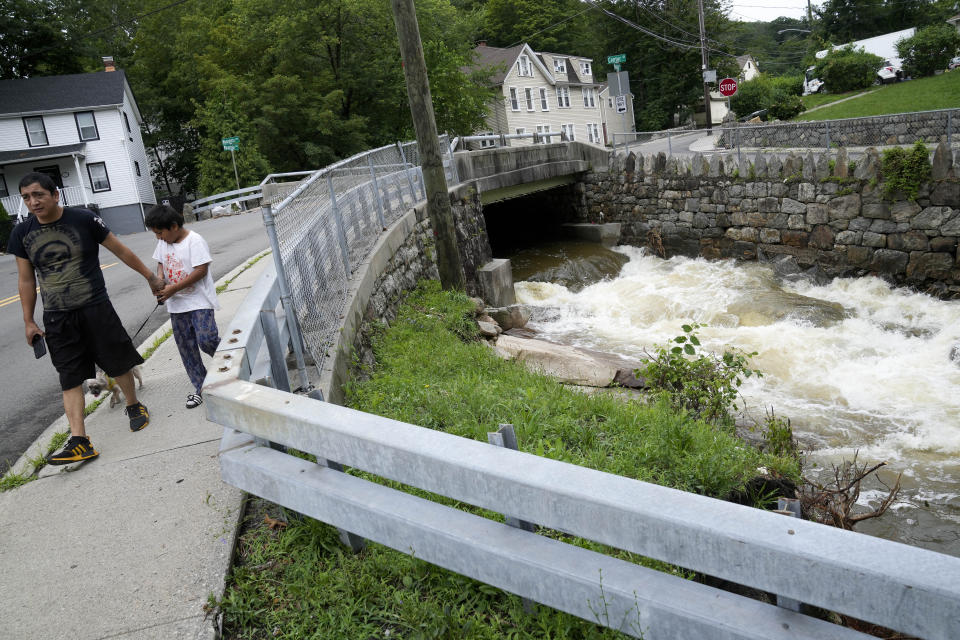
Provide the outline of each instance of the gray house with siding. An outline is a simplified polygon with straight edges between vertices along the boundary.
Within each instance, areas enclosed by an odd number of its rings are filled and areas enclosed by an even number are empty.
[[[130,233],[144,230],[143,219],[144,209],[156,203],[148,159],[141,135],[142,118],[125,74],[107,61],[106,71],[98,72],[0,81],[0,198],[10,216],[27,215],[18,192],[18,183],[25,174],[35,171],[49,174],[61,190],[61,203],[67,206],[96,205],[108,226],[116,233]]]

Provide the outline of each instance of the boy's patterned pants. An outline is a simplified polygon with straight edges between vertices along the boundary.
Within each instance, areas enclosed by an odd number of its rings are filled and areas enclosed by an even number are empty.
[[[215,352],[220,340],[213,309],[200,309],[186,312],[170,314],[173,333],[184,366],[197,394],[201,394],[201,388],[207,372],[201,357],[200,351],[212,356]]]

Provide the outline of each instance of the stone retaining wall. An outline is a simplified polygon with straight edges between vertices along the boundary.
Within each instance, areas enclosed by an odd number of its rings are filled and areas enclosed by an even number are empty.
[[[829,146],[860,147],[883,145],[911,144],[919,140],[931,145],[947,141],[948,135],[955,141],[960,139],[960,109],[944,110],[825,121],[795,122],[758,125],[741,125],[736,129],[723,129],[719,145],[728,148],[736,148],[738,140],[741,147],[807,148],[825,148]]]
[[[779,156],[758,154],[738,165],[735,157],[667,158],[663,155],[611,157],[607,172],[589,172],[583,180],[579,220],[593,222],[621,222],[621,243],[656,248],[662,243],[665,254],[751,260],[789,255],[800,268],[817,267],[828,277],[876,274],[898,284],[909,284],[945,297],[960,297],[960,178],[960,167],[954,165],[949,151],[943,143],[935,151],[931,182],[922,186],[915,201],[900,198],[890,201],[883,197],[879,154],[871,148],[850,176],[846,150],[833,153]]]

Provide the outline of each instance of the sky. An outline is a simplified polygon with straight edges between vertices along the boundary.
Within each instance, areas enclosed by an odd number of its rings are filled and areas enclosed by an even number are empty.
[[[730,15],[730,19],[742,21],[762,21],[769,22],[781,16],[800,19],[806,17],[807,9],[807,0],[733,0]],[[822,0],[810,0],[810,5],[814,8],[818,6]]]

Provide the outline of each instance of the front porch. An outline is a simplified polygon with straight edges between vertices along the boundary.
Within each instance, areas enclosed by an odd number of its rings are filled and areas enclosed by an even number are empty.
[[[28,215],[19,193],[18,184],[22,177],[31,172],[41,172],[50,176],[58,186],[62,206],[84,206],[95,205],[100,208],[100,201],[85,181],[81,163],[85,158],[85,143],[53,147],[45,147],[4,152],[0,152],[0,166],[4,175],[9,195],[0,199],[7,213],[19,221]]]

